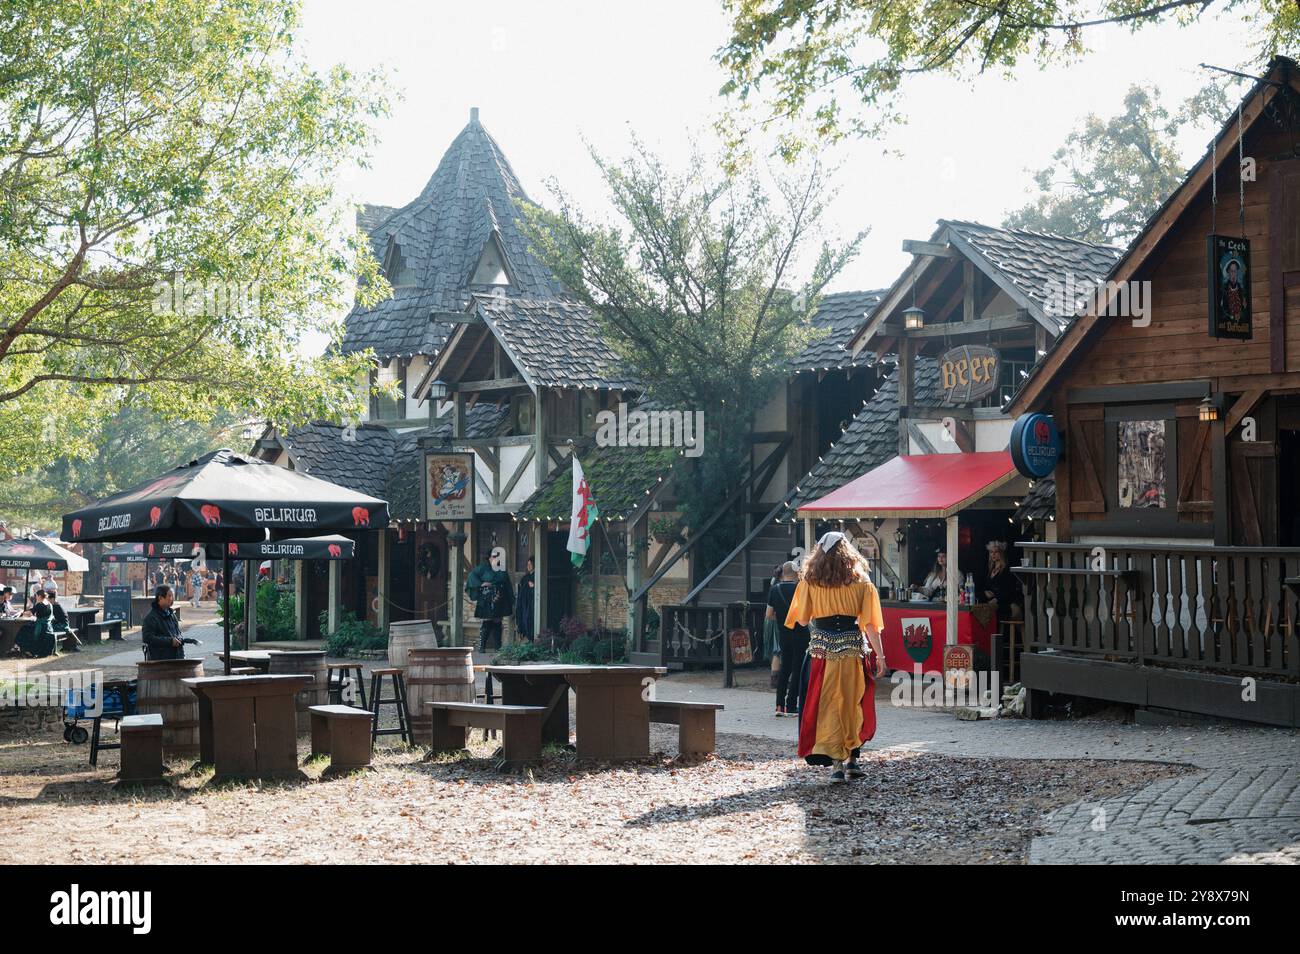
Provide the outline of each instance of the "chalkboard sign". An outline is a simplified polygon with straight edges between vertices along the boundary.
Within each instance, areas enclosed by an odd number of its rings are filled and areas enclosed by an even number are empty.
[[[104,593],[103,621],[107,622],[116,621],[121,621],[129,626],[130,622],[132,593],[130,586],[105,586]]]

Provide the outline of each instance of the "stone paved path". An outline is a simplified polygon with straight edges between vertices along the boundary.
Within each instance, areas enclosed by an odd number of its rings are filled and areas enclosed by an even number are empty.
[[[872,748],[935,752],[960,756],[1047,759],[1125,759],[1186,763],[1207,771],[1155,783],[1127,796],[1098,803],[1078,803],[1058,809],[1047,818],[1046,830],[1031,846],[1031,863],[1181,863],[1276,862],[1300,864],[1300,732],[1264,728],[1176,727],[1139,726],[1092,718],[1068,722],[1007,719],[966,723],[943,711],[893,707],[886,683],[877,697],[878,729]],[[795,742],[795,719],[772,717],[772,694],[748,689],[720,690],[718,674],[676,674],[658,682],[656,695],[665,699],[705,699],[724,703],[727,708],[719,717],[718,731],[766,736]]]

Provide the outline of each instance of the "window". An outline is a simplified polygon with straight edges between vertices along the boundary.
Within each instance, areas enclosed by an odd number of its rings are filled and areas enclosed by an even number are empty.
[[[1026,374],[1035,362],[1034,348],[1004,348],[999,350],[999,374],[997,386],[993,392],[979,402],[978,407],[1001,407],[1013,394],[1022,380],[1022,372]]]
[[[491,285],[502,286],[511,284],[509,276],[505,266],[505,258],[495,233],[486,244],[481,254],[470,283],[476,285]]]
[[[1117,422],[1117,504],[1119,509],[1161,509],[1167,507],[1166,420],[1126,420]]]
[[[372,380],[376,386],[382,387],[391,383],[396,385],[397,391],[395,397],[371,392],[371,418],[378,421],[391,420],[401,420],[405,418],[406,402],[406,366],[404,360],[397,358],[390,358],[387,363],[382,363],[374,373]]]
[[[414,274],[408,266],[398,243],[390,237],[383,264],[383,270],[386,278],[393,287],[409,286],[415,284]]]

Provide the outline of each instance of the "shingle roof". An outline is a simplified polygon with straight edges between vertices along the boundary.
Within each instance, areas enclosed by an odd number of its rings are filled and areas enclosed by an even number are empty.
[[[864,353],[856,357],[845,347],[864,322],[867,315],[879,302],[886,290],[838,292],[823,296],[813,320],[815,326],[828,332],[808,345],[794,360],[792,366],[795,371],[812,371],[835,367],[864,366],[870,363],[872,355]]]
[[[406,431],[397,431],[379,423],[364,423],[348,431],[344,425],[316,422],[289,430],[279,437],[296,467],[311,475],[388,501],[391,519],[396,520],[418,520],[422,517],[421,464],[424,444],[448,444],[451,439],[451,422],[444,417],[432,426]],[[481,402],[467,412],[466,437],[472,439],[495,434],[508,416],[508,409]]]
[[[579,460],[602,517],[619,520],[647,500],[646,491],[655,487],[682,457],[676,448],[638,447],[593,447],[579,450]],[[566,522],[571,514],[572,466],[567,462],[553,470],[539,488],[521,506],[517,513],[518,518],[539,520],[558,519]]]
[[[482,252],[494,235],[504,252],[513,289],[517,294],[544,299],[564,293],[556,278],[531,253],[517,223],[527,196],[496,141],[482,126],[474,113],[469,123],[451,144],[428,183],[416,199],[398,210],[366,205],[357,218],[369,230],[376,257],[384,261],[390,242],[397,244],[414,284],[396,288],[394,298],[370,309],[355,308],[347,319],[342,351],[351,352],[370,347],[381,357],[413,353],[433,354],[444,343],[450,328],[433,323],[433,312],[463,310],[476,287],[469,283]]]
[[[1029,230],[999,228],[966,221],[940,220],[940,226],[947,226],[959,243],[964,241],[1012,283],[1015,288],[1062,328],[1069,324],[1074,315],[1073,309],[1065,309],[1058,293],[1052,295],[1052,288],[1064,289],[1071,281],[1076,288],[1075,297],[1080,297],[1094,286],[1103,281],[1120,256],[1122,249]]]
[[[1054,478],[1048,477],[1036,480],[1021,501],[1013,517],[1016,522],[1024,522],[1032,520],[1044,520],[1055,516],[1056,495]]]
[[[569,300],[555,298],[543,300],[502,296],[475,295],[477,311],[489,325],[525,378],[537,385],[557,387],[597,387],[636,390],[638,384],[603,338],[597,320],[585,305]]]
[[[839,439],[798,484],[799,492],[789,505],[792,510],[805,503],[820,498],[898,455],[899,439],[898,372],[896,368],[851,422]],[[917,404],[943,407],[937,363],[930,359],[917,358],[914,369],[914,385]]]

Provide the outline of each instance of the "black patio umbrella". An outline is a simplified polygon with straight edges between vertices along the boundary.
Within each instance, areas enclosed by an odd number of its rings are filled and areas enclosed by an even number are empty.
[[[336,530],[386,527],[389,521],[388,502],[300,473],[221,448],[157,477],[63,517],[64,538],[75,541],[96,540],[167,543],[180,539],[222,544],[225,587],[223,598],[225,668],[230,669],[229,583],[231,576],[229,544],[254,543],[276,538],[314,535]]]
[[[65,549],[53,541],[33,536],[0,541],[0,568],[25,570],[25,578],[23,599],[27,601],[30,584],[30,571],[34,569],[85,572],[90,566],[84,557]]]
[[[233,559],[252,560],[286,559],[305,560],[341,560],[352,559],[355,555],[355,544],[352,539],[337,534],[319,536],[286,538],[250,543],[230,543],[224,548],[210,544],[206,547],[208,559],[215,559],[223,555]]]
[[[149,558],[145,555],[143,543],[124,543],[103,552],[101,559],[103,562],[116,563],[146,563]]]

